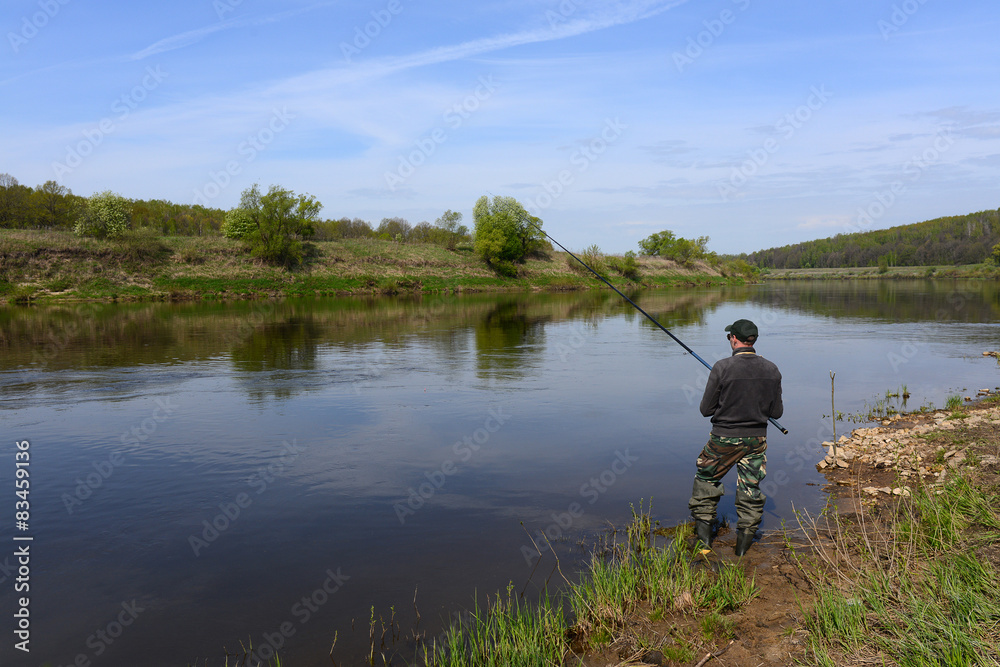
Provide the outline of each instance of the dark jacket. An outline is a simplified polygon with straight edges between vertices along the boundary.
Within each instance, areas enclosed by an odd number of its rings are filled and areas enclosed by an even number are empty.
[[[712,368],[700,406],[703,416],[711,416],[713,434],[723,437],[753,437],[766,435],[768,418],[780,418],[784,412],[781,397],[781,375],[775,364],[757,355],[753,347],[735,349],[731,357],[718,361]]]

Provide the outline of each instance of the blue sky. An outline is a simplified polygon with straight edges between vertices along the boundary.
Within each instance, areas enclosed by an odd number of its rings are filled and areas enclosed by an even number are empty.
[[[1000,207],[1000,22],[995,3],[982,0],[829,1],[693,0],[514,0],[483,2],[210,0],[138,3],[72,0],[15,0],[5,4],[0,63],[0,168],[31,187],[53,179],[83,196],[109,188],[128,197],[233,207],[246,186],[275,184],[314,195],[324,204],[324,217],[404,217],[412,223],[435,220],[446,209],[461,211],[470,227],[473,202],[483,194],[515,196],[544,221],[545,229],[570,250],[597,244],[608,253],[636,249],[638,240],[665,228],[685,237],[710,236],[709,249],[730,253]]]

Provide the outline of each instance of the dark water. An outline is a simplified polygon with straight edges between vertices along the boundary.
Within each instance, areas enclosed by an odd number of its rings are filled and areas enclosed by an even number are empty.
[[[445,619],[511,583],[534,594],[551,574],[551,555],[536,567],[527,533],[546,532],[573,570],[584,552],[575,544],[630,516],[629,504],[652,500],[653,516],[670,525],[684,520],[695,458],[710,427],[696,409],[707,370],[611,293],[423,297],[419,299],[333,299],[225,304],[89,304],[0,310],[0,393],[4,436],[0,489],[6,489],[0,568],[3,665],[152,665],[223,664],[226,653],[252,644],[266,658],[275,644],[288,665],[325,664],[335,634],[339,664],[356,664],[367,643],[369,617],[395,608],[406,632],[412,623],[415,591],[423,630],[434,635]],[[997,363],[980,352],[1000,348],[1000,306],[996,284],[931,282],[776,284],[750,288],[644,292],[634,298],[709,362],[728,352],[723,327],[741,316],[755,320],[763,333],[757,351],[777,363],[784,375],[786,436],[770,433],[765,529],[774,529],[797,508],[818,509],[824,501],[814,463],[830,430],[830,370],[836,371],[838,410],[853,414],[905,383],[913,407],[1000,384]],[[30,655],[15,650],[16,576],[15,536],[30,536]],[[14,527],[15,441],[30,441],[30,524],[27,532]],[[732,478],[720,510],[735,516]]]

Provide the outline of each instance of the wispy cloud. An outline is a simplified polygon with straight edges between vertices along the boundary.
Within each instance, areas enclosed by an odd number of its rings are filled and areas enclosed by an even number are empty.
[[[188,31],[159,40],[146,48],[130,55],[125,59],[133,61],[145,59],[151,56],[178,49],[194,44],[215,33],[236,28],[265,25],[273,23],[317,9],[335,4],[327,2],[314,4],[309,6],[261,17],[247,17],[227,20],[211,25]]]
[[[336,3],[327,2],[260,17],[248,17],[221,21],[218,23],[191,30],[158,40],[145,48],[133,53],[86,60],[74,60],[54,64],[24,72],[16,76],[0,81],[0,87],[25,78],[49,72],[70,69],[86,69],[117,63],[138,61],[156,55],[180,49],[195,44],[216,33],[237,28],[270,24],[323,7],[330,6]]]
[[[595,15],[555,22],[552,26],[486,37],[451,45],[442,46],[411,54],[385,57],[361,64],[325,69],[295,77],[279,85],[280,88],[297,87],[301,88],[322,87],[380,77],[419,67],[461,60],[522,45],[560,40],[646,19],[688,2],[688,0],[641,0],[634,2],[619,4]]]

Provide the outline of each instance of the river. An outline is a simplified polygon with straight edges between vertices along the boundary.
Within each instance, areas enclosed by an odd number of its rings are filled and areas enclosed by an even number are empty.
[[[694,460],[710,428],[697,409],[707,370],[612,292],[592,291],[558,294],[440,295],[405,298],[341,298],[223,303],[71,304],[0,308],[0,392],[5,441],[0,474],[8,518],[15,514],[16,442],[29,442],[30,500],[25,531],[5,520],[0,565],[5,640],[0,647],[2,665],[221,665],[246,646],[267,659],[276,647],[285,665],[326,664],[333,639],[339,664],[356,664],[368,646],[369,617],[394,613],[405,636],[415,629],[433,636],[446,620],[509,585],[534,596],[552,575],[552,556],[539,560],[531,541],[548,534],[567,571],[581,569],[588,543],[610,524],[623,524],[641,499],[666,526],[686,520]],[[839,434],[856,425],[845,418],[903,400],[885,395],[907,387],[911,409],[1000,385],[997,362],[981,352],[1000,348],[1000,293],[995,283],[930,281],[774,283],[752,287],[642,291],[632,298],[710,363],[729,353],[723,326],[743,317],[756,321],[762,334],[756,349],[782,369],[787,436],[770,428],[765,531],[794,520],[793,508],[816,511],[825,503],[816,463],[831,432],[831,371],[835,371]],[[15,613],[29,596],[30,655],[14,649]],[[28,591],[17,592],[18,549],[30,545]],[[719,510],[734,519],[734,474]]]

